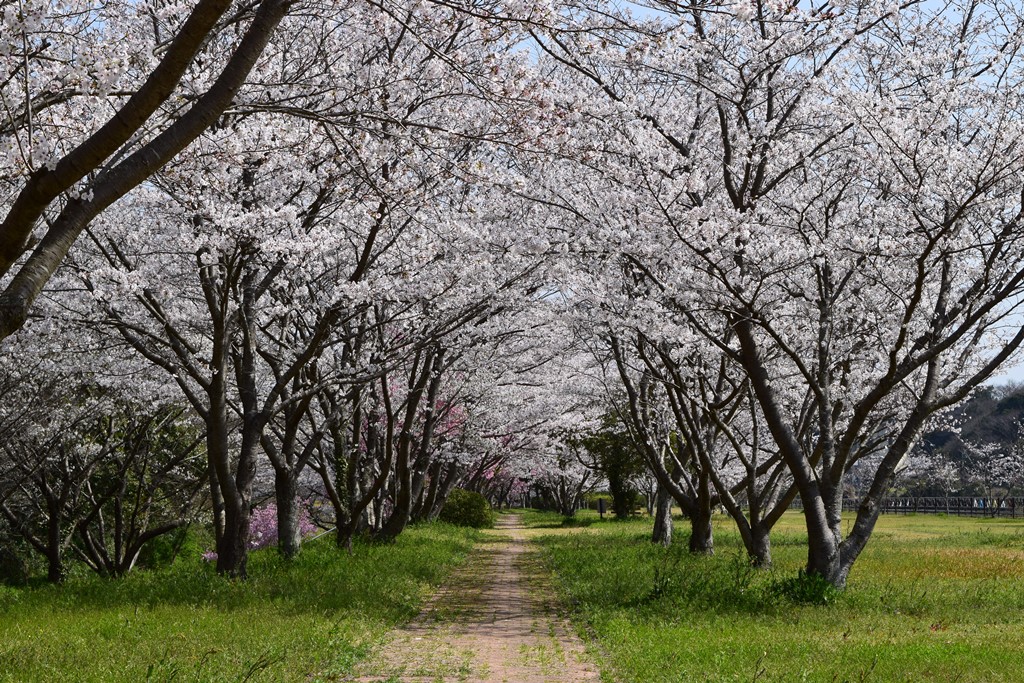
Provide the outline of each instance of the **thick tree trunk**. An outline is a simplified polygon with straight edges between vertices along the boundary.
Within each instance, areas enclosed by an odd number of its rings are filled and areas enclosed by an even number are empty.
[[[225,507],[223,497],[221,493],[216,471],[212,461],[208,462],[208,475],[211,499],[212,517],[214,532],[215,545],[219,545],[224,532],[224,525]]]
[[[247,503],[239,506],[230,506],[226,507],[224,535],[218,545],[217,572],[232,578],[245,578],[247,574],[248,541],[250,534],[250,514]]]
[[[575,499],[570,495],[565,495],[560,498],[560,514],[564,517],[571,517],[575,516]]]
[[[376,535],[378,540],[387,541],[392,541],[405,529],[411,520],[412,494],[412,483],[407,459],[404,464],[400,455],[396,471],[396,485],[397,489],[394,507],[391,514]]]
[[[769,529],[759,524],[750,527],[750,537],[747,549],[748,554],[752,566],[759,568],[768,568],[772,565],[771,549]]]
[[[614,514],[617,519],[623,520],[628,519],[632,511],[629,504],[630,497],[627,483],[618,478],[610,478],[610,492],[612,496],[612,506]]]
[[[697,514],[692,515],[690,519],[691,529],[691,535],[689,543],[689,549],[691,553],[710,555],[714,555],[714,545],[710,509],[706,510],[702,508],[698,508]]]
[[[301,548],[301,534],[300,523],[301,511],[297,495],[298,486],[295,474],[291,469],[283,468],[275,471],[275,494],[277,515],[278,549],[281,555],[287,558],[291,558],[298,554]]]
[[[48,571],[47,572],[47,579],[50,583],[59,584],[65,580],[66,574],[63,562],[62,554],[59,548],[55,549],[51,548],[47,556]]]
[[[845,574],[842,570],[841,555],[842,532],[841,523],[841,498],[837,501],[831,490],[825,487],[814,484],[810,489],[813,496],[806,496],[801,491],[801,497],[804,509],[805,523],[808,535],[808,559],[806,569],[807,573],[820,576],[840,589],[845,586]]]
[[[417,459],[417,463],[414,465],[411,477],[410,510],[410,521],[419,521],[422,517],[423,502],[426,496],[428,467]]]
[[[265,0],[258,4],[256,13],[241,41],[215,80],[187,112],[139,148],[100,175],[90,187],[87,200],[83,198],[68,201],[52,221],[40,242],[0,294],[0,339],[7,337],[23,325],[29,310],[80,234],[97,215],[147,179],[216,122],[225,109],[231,104],[291,4],[281,0]],[[188,67],[192,56],[226,6],[219,2],[203,2],[204,11],[198,11],[187,21],[193,29],[183,32],[172,44],[165,59],[140,91],[149,90],[144,96],[137,93],[124,108],[130,117],[123,122],[116,117],[101,130],[113,129],[115,137],[101,145],[94,136],[61,162],[64,173],[37,173],[0,226],[0,271],[6,273],[22,254],[25,241],[37,219],[60,193],[97,168],[110,150],[121,145],[120,139],[128,140],[162,102]],[[51,185],[48,191],[40,191],[39,182]]]
[[[691,534],[689,549],[692,553],[714,555],[714,549],[712,525],[712,501],[709,477],[703,472],[698,476],[697,489],[697,498],[690,514]]]
[[[672,542],[673,522],[671,515],[671,510],[672,498],[667,489],[659,485],[656,490],[655,498],[654,527],[652,537],[652,542],[666,547],[670,546]]]
[[[236,477],[232,478],[227,470],[228,463],[222,463],[218,470],[218,477],[225,500],[225,525],[224,534],[217,548],[217,572],[233,578],[246,578],[248,549],[251,531],[250,526],[252,486],[255,475],[255,447],[259,440],[259,431],[263,427],[254,422],[243,426],[242,441],[238,456]]]
[[[435,502],[441,481],[444,468],[444,464],[440,461],[436,461],[430,464],[428,475],[429,478],[418,502],[414,516],[415,521],[429,521],[431,512]]]

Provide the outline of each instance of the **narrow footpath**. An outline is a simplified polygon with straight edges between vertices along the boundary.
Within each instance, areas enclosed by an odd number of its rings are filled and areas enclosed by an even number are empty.
[[[456,681],[471,683],[571,683],[601,680],[596,667],[586,662],[584,645],[555,610],[554,599],[546,574],[518,516],[500,514],[496,529],[487,531],[484,539],[415,620],[399,631],[359,668],[355,682],[448,683]]]

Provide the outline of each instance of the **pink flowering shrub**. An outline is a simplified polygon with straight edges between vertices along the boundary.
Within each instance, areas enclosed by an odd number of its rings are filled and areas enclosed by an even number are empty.
[[[277,516],[276,504],[270,503],[264,506],[253,510],[250,517],[250,536],[248,544],[249,550],[256,550],[276,545],[278,541]],[[313,524],[305,507],[300,510],[299,527],[300,536],[305,537],[317,531],[317,527]],[[215,562],[218,556],[216,550],[210,550],[202,554],[202,559],[207,562]]]
[[[274,545],[278,543],[277,514],[276,504],[270,503],[263,507],[253,510],[250,519],[250,537],[248,545],[250,550],[260,549]],[[304,537],[316,531],[317,527],[311,522],[307,510],[303,507],[300,512],[299,526],[300,536]]]

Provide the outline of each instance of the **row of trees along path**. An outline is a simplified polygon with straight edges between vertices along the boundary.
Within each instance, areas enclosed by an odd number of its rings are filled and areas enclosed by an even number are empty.
[[[398,630],[360,670],[356,681],[382,681],[423,682],[452,681],[528,683],[553,683],[599,681],[598,669],[584,660],[584,645],[556,612],[553,596],[534,548],[528,541],[520,516],[501,515],[495,529],[490,531],[448,583],[431,599],[421,614],[405,628]]]

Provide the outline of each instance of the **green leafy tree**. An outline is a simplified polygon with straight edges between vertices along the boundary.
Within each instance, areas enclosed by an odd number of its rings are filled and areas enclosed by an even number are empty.
[[[587,466],[601,473],[607,481],[612,500],[612,509],[617,519],[626,519],[636,507],[639,495],[635,480],[646,471],[642,454],[636,449],[628,432],[623,424],[614,415],[607,415],[602,422],[601,428],[594,433],[581,438],[580,442],[590,459],[582,461]]]

